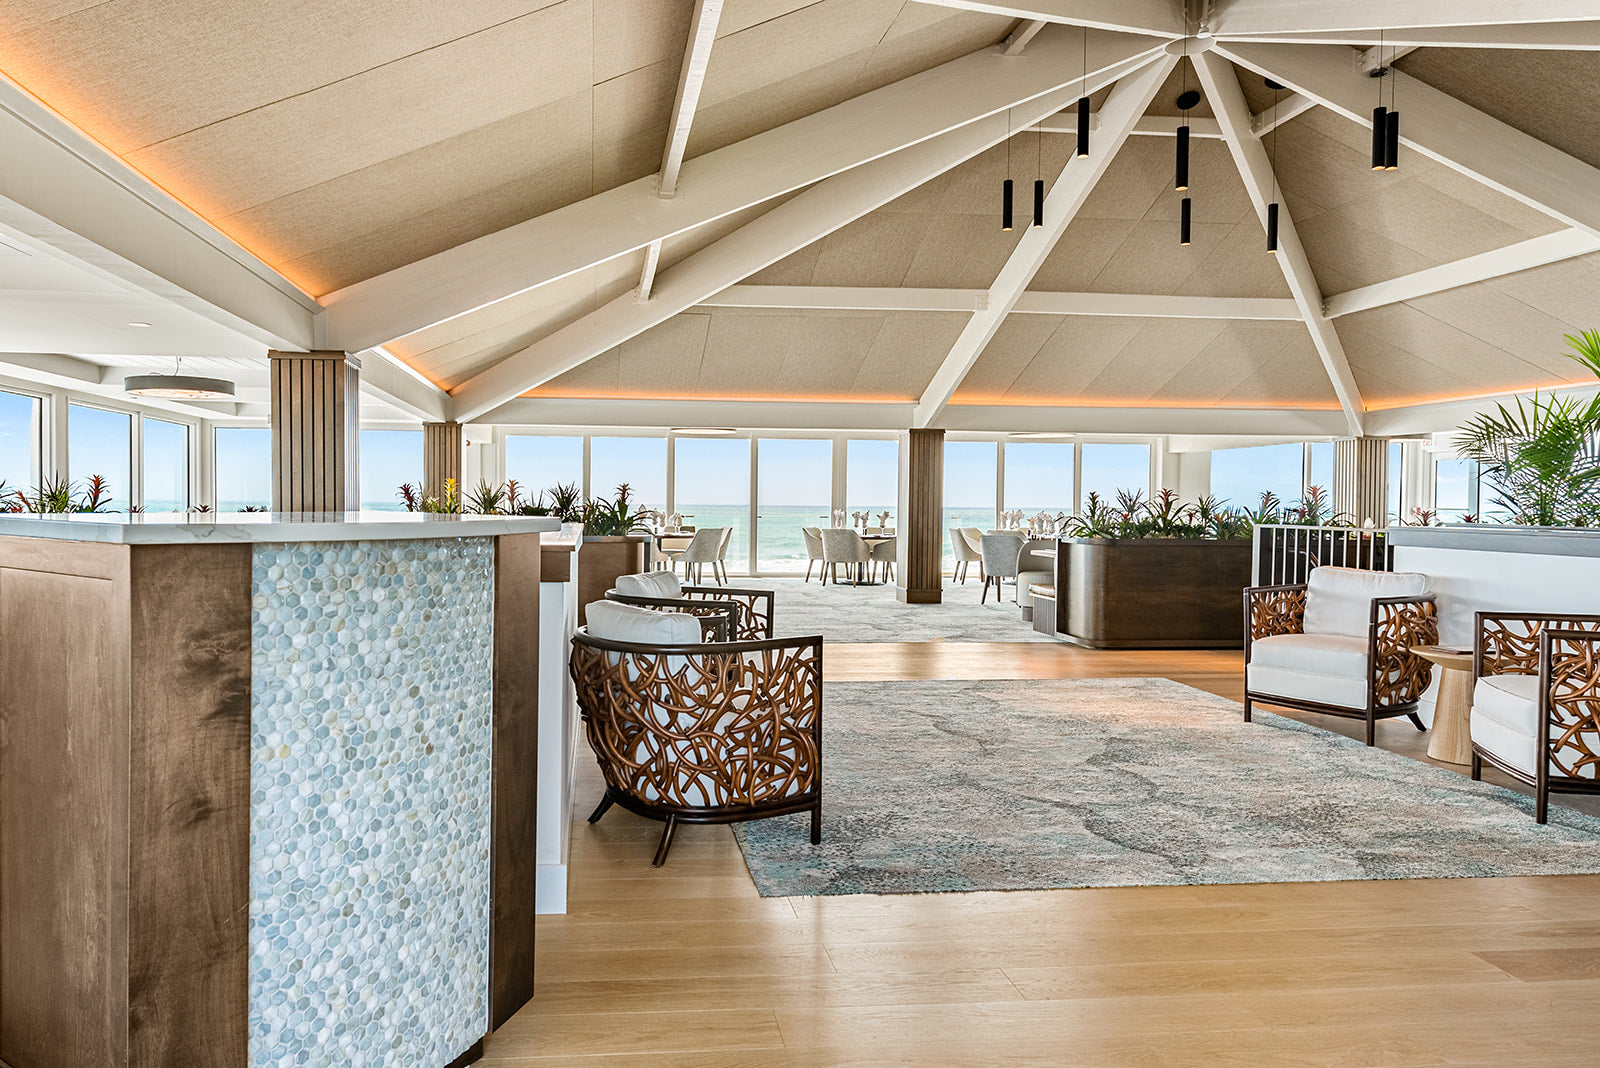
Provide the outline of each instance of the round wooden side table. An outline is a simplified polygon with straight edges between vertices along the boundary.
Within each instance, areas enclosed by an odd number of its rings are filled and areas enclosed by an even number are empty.
[[[1438,761],[1465,765],[1471,761],[1470,714],[1473,685],[1473,655],[1471,651],[1428,645],[1411,646],[1411,652],[1432,662],[1440,668],[1439,685],[1427,756]]]

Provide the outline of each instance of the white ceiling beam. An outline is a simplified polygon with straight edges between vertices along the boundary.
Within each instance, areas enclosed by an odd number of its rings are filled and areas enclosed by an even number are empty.
[[[150,294],[224,327],[265,348],[298,349],[316,347],[319,305],[255,256],[4,77],[0,78],[0,222],[126,291]]]
[[[704,300],[1005,140],[1016,118],[1028,124],[1057,110],[1078,91],[1075,85],[1016,106],[1014,115],[992,115],[867,164],[827,178],[659,275],[653,299],[644,305],[625,295],[490,366],[452,391],[457,419],[466,422],[573,368]],[[1117,76],[1109,72],[1100,76],[1108,83]]]
[[[394,353],[381,346],[363,351],[359,379],[363,391],[408,414],[424,421],[443,422],[451,419],[452,403],[447,393],[431,383]]]
[[[1020,217],[1024,231],[989,290],[988,306],[974,314],[941,363],[920,398],[912,426],[922,428],[934,425],[970,370],[994,336],[1116,155],[1178,59],[1168,55],[1117,83],[1103,107],[1104,128],[1091,142],[1088,158],[1071,158],[1045,196],[1043,227],[1029,226],[1026,196]]]
[[[1276,257],[1331,382],[1351,434],[1360,437],[1364,407],[1357,384],[1332,322],[1323,313],[1323,301],[1318,284],[1286,206],[1279,202],[1279,250]],[[1226,135],[1226,141],[1259,217],[1265,225],[1268,204],[1276,198],[1276,181],[1266,149],[1250,130],[1251,115],[1232,66],[1213,51],[1193,57],[1196,70]]]
[[[1021,55],[1031,41],[1048,23],[1042,20],[1026,20],[1008,37],[1001,47],[1002,54],[1011,57]]]
[[[1147,116],[1142,116],[1131,132],[1132,136],[1158,136],[1175,137],[1177,128],[1185,122],[1181,116]],[[1027,130],[1018,131],[1018,136],[1034,131],[1050,134],[1076,135],[1077,129],[1075,111],[1060,115]],[[1222,135],[1220,128],[1214,119],[1202,117],[1191,117],[1188,121],[1192,137],[1220,139]],[[1100,116],[1097,111],[1091,115],[1091,135],[1101,128]]]
[[[1282,98],[1275,107],[1270,107],[1254,115],[1251,121],[1251,130],[1257,138],[1261,137],[1294,118],[1317,106],[1316,101],[1297,93],[1292,93],[1286,97]]]
[[[750,430],[859,431],[899,431],[909,427],[915,404],[893,402],[718,400],[671,397],[635,399],[537,396],[516,398],[486,414],[483,422],[501,426],[617,427],[666,429],[678,426],[716,426]],[[1035,433],[1145,436],[1159,434],[1238,435],[1240,427],[1248,427],[1260,436],[1289,440],[1343,436],[1348,433],[1342,413],[1335,409],[1110,407],[1051,405],[957,405],[948,406],[941,421],[948,430],[979,433]]]
[[[666,199],[676,194],[678,180],[723,6],[723,0],[698,0],[692,18],[659,176],[658,195]]]
[[[1404,145],[1570,225],[1600,236],[1600,171],[1397,70],[1388,74],[1402,118],[1401,138]],[[1348,51],[1337,46],[1223,43],[1217,44],[1217,53],[1282,83],[1357,122],[1369,123],[1375,92],[1371,79],[1351,68]]]
[[[1179,5],[1168,0],[920,0],[924,3],[980,13],[1157,36],[1169,39],[1181,38],[1186,32]]]
[[[1311,33],[1367,28],[1399,29],[1417,27],[1447,27],[1549,23],[1592,20],[1597,17],[1593,0],[1463,0],[1282,0],[1225,0],[1211,19],[1211,32],[1222,38],[1240,34]]]
[[[1011,309],[1013,314],[1272,320],[1300,320],[1298,305],[1290,298],[1231,298],[1160,295],[1024,291]],[[989,307],[989,290],[863,287],[733,285],[700,304],[704,307],[751,307],[777,309],[912,311],[973,313]]]
[[[1318,33],[1250,35],[1231,39],[1251,43],[1323,43],[1352,45],[1365,48],[1377,46],[1381,40],[1386,52],[1392,47],[1418,48],[1425,47],[1570,50],[1575,51],[1600,50],[1600,21],[1515,25],[1490,25],[1432,28],[1375,29],[1365,28]]]
[[[645,259],[641,269],[640,283],[635,291],[635,301],[641,303],[646,303],[652,298],[655,276],[658,269],[662,245],[662,241],[655,241],[646,246]]]
[[[679,194],[667,200],[657,196],[657,178],[652,175],[336,291],[325,298],[328,346],[354,352],[430,327],[827,178],[989,116],[1027,105],[1070,84],[1076,99],[1082,55],[1078,32],[1053,26],[1037,35],[1025,60],[1011,59],[990,47],[683,163]],[[1090,32],[1088,42],[1091,87],[1145,62],[1163,46],[1146,38]]]
[[[1600,238],[1583,230],[1568,229],[1517,243],[1492,251],[1330,296],[1326,300],[1325,315],[1334,318],[1397,303],[1600,251]]]
[[[1385,43],[1381,45],[1374,45],[1357,53],[1355,61],[1357,69],[1370,77],[1373,71],[1390,67],[1401,58],[1416,50],[1417,46],[1407,45],[1394,45]]]

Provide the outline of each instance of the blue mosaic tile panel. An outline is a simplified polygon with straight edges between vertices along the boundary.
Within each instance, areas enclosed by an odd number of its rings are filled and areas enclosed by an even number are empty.
[[[252,774],[249,1057],[251,1066],[443,1066],[487,1032],[493,591],[493,543],[482,539],[258,544],[252,556]]]

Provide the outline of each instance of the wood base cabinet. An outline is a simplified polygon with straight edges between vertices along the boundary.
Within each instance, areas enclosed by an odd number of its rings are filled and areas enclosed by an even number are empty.
[[[1057,558],[1058,638],[1087,648],[1238,648],[1243,646],[1242,590],[1250,585],[1253,548],[1248,539],[1222,541],[1178,539],[1062,539]]]

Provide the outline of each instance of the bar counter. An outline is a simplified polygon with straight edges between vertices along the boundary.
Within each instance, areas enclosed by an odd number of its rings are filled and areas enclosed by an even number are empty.
[[[541,532],[558,528],[555,520],[373,513],[205,516],[0,516],[0,1059],[11,1068],[399,1064],[436,1068],[475,1060],[484,1036],[532,995]]]

